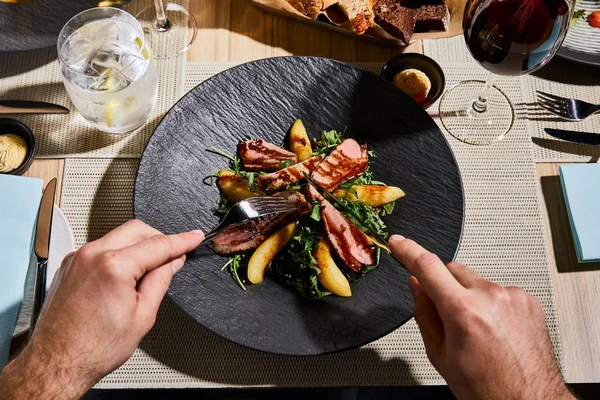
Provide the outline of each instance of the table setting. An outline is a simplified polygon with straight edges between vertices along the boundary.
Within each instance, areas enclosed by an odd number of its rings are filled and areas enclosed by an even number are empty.
[[[597,199],[600,194],[600,52],[595,1],[543,0],[534,11],[548,20],[547,28],[516,33],[509,23],[518,1],[434,0],[425,5],[393,0],[365,1],[366,12],[354,15],[353,1],[235,0],[111,1],[65,7],[43,23],[34,23],[49,1],[0,3],[1,37],[9,39],[0,45],[0,221],[0,272],[8,277],[0,282],[0,370],[24,345],[63,257],[135,217],[166,234],[198,229],[208,233],[220,223],[234,203],[292,192],[314,203],[321,195],[318,211],[304,212],[288,236],[260,267],[259,279],[252,278],[258,261],[250,254],[218,247],[218,239],[191,252],[183,269],[175,275],[154,324],[128,362],[98,382],[96,389],[441,385],[446,383],[428,359],[413,313],[413,299],[406,283],[410,273],[386,251],[385,238],[396,232],[416,240],[443,260],[462,262],[496,284],[523,288],[541,303],[555,359],[567,382],[600,382],[599,322],[595,311],[600,265]],[[377,268],[346,255],[330,234],[329,264],[316,252],[335,217],[326,213],[328,205],[354,226],[372,245]],[[354,144],[368,162],[348,188],[313,183],[321,162],[340,148]],[[375,220],[361,208],[347,207],[359,186],[398,189],[401,194],[369,206]],[[263,145],[277,157],[276,166],[249,169],[243,145],[264,152]],[[274,226],[253,248],[255,256],[285,235],[286,221]],[[285,269],[301,260],[292,251],[295,242],[311,245],[307,269]],[[308,156],[294,142],[299,123],[308,143]],[[332,262],[343,284],[344,290],[326,278]],[[229,190],[225,176],[231,174],[243,185]],[[506,35],[493,36],[487,23],[506,29]],[[530,27],[532,14],[516,14]],[[241,224],[258,218],[248,213]],[[303,188],[319,187],[318,196]],[[273,188],[280,177],[291,180]],[[277,213],[300,213],[301,207]]]

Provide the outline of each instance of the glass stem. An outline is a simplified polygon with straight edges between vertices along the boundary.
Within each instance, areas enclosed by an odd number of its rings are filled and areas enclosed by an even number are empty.
[[[483,89],[480,93],[477,99],[473,102],[472,106],[475,111],[479,113],[484,113],[487,109],[487,99],[492,88],[493,84],[496,79],[496,75],[490,73],[486,81],[485,85]]]
[[[162,0],[154,0],[155,7],[157,16],[156,19],[156,26],[157,30],[162,32],[166,31],[170,28],[171,24],[166,15],[164,9]]]

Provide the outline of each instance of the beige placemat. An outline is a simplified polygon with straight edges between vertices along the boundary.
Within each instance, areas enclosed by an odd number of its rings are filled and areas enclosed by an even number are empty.
[[[155,327],[143,341],[130,360],[99,383],[97,388],[129,388],[220,387],[243,386],[346,386],[444,384],[443,380],[428,361],[418,329],[413,320],[387,336],[359,349],[322,357],[299,358],[275,356],[249,350],[217,337],[191,320],[167,298],[163,303]],[[520,286],[537,297],[544,309],[554,351],[562,367],[562,352],[543,224],[537,190],[535,168],[524,123],[518,123],[513,134],[498,144],[487,147],[474,147],[463,144],[447,136],[459,163],[464,183],[466,202],[466,220],[458,260],[472,266],[485,277],[501,284]],[[78,246],[97,238],[132,216],[132,189],[138,160],[70,159],[65,164],[61,207],[73,229]],[[231,65],[188,63],[186,89]],[[519,86],[509,79],[498,82],[512,97],[520,98]],[[464,72],[463,64],[450,67],[447,72],[450,83],[459,80]],[[364,65],[376,72],[380,65]]]
[[[122,157],[139,157],[155,127],[162,117],[182,95],[184,55],[165,61],[154,61],[157,71],[159,83],[158,97],[155,109],[147,123],[133,132],[125,135],[113,135],[101,132],[90,126],[74,108],[64,88],[56,53],[55,47],[42,50],[18,53],[0,53],[0,98],[5,99],[46,101],[68,107],[72,112],[67,115],[7,115],[25,122],[36,134],[38,158],[101,157],[111,158]],[[135,0],[127,6],[127,10],[134,15],[146,7],[154,5],[152,0]],[[187,6],[188,0],[179,0],[174,2]]]
[[[548,65],[531,75],[504,78],[513,81],[521,87],[521,97],[519,101],[509,96],[515,107],[518,118],[525,120],[528,133],[532,139],[533,158],[537,162],[581,162],[596,161],[600,156],[600,147],[577,144],[556,139],[546,134],[543,128],[553,128],[600,133],[600,113],[581,122],[564,121],[536,105],[536,90],[571,98],[576,98],[600,105],[600,68],[572,62],[556,56]],[[485,77],[488,73],[471,57],[462,35],[454,38],[443,40],[424,40],[425,53],[440,63],[446,71],[448,64],[464,64],[467,71],[480,70],[479,76]],[[467,79],[470,75],[465,73],[460,80]]]

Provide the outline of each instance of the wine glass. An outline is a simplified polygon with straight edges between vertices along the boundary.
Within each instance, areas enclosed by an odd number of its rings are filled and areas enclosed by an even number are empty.
[[[146,41],[152,50],[153,56],[157,59],[167,59],[175,57],[189,49],[190,45],[195,41],[197,34],[197,24],[195,19],[189,11],[180,5],[173,3],[169,3],[163,4],[163,0],[154,0],[154,5],[146,8],[136,15],[136,17],[142,26],[144,31]]]
[[[451,135],[464,142],[475,145],[488,145],[503,138],[513,125],[515,117],[514,107],[506,95],[493,84],[497,75],[516,76],[533,72],[545,65],[554,55],[562,43],[573,14],[574,4],[569,0],[467,0],[463,21],[464,38],[472,56],[485,68],[490,72],[486,82],[477,80],[469,80],[461,82],[444,93],[439,104],[439,114],[442,123]]]

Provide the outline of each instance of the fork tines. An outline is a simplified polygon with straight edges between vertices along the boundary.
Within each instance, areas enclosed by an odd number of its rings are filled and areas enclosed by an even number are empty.
[[[258,212],[261,213],[265,212],[268,213],[275,213],[291,211],[296,209],[290,204],[288,200],[282,197],[253,197],[245,200]]]
[[[571,118],[568,108],[567,99],[551,94],[537,90],[537,96],[538,102],[541,107],[550,112],[564,118]]]

